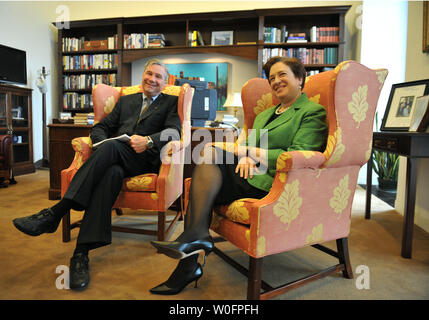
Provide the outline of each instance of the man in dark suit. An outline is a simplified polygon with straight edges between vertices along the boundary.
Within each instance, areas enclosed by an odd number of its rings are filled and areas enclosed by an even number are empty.
[[[70,209],[86,211],[80,228],[76,248],[70,262],[70,289],[81,289],[86,288],[89,282],[89,262],[88,251],[111,243],[111,210],[121,189],[123,179],[145,173],[158,173],[161,162],[160,157],[161,148],[169,141],[180,139],[181,124],[177,109],[177,97],[160,93],[168,78],[168,70],[162,63],[156,60],[151,60],[146,64],[142,80],[143,92],[120,97],[112,112],[92,128],[90,136],[93,144],[115,135],[128,134],[132,139],[127,143],[116,140],[105,141],[96,147],[91,155],[76,173],[71,182],[62,200],[52,207],[42,210],[38,213],[30,216],[14,219],[13,223],[19,230],[29,235],[37,236],[43,233],[50,233],[55,232],[62,218]]]

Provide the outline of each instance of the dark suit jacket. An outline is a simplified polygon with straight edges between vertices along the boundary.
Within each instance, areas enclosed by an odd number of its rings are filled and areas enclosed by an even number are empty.
[[[154,147],[143,153],[159,160],[159,154],[161,149],[168,141],[180,139],[181,124],[177,109],[178,97],[161,93],[152,103],[145,112],[139,123],[137,123],[141,110],[143,100],[142,93],[138,93],[120,97],[111,113],[98,123],[92,127],[90,135],[92,142],[95,143],[116,135],[128,134],[130,136],[134,134],[151,137],[154,143]]]

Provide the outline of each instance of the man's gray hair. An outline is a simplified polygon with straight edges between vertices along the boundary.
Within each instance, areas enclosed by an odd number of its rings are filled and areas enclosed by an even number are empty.
[[[153,65],[158,65],[164,68],[165,72],[165,81],[168,81],[169,77],[169,72],[167,66],[163,63],[157,59],[151,59],[147,61],[145,65],[144,72],[145,72],[147,68]]]

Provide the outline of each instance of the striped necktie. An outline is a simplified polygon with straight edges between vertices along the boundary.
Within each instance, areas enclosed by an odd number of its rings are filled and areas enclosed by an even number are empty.
[[[150,98],[144,97],[143,105],[141,111],[138,121],[138,123],[140,122],[145,112],[146,112],[152,101],[152,99]]]

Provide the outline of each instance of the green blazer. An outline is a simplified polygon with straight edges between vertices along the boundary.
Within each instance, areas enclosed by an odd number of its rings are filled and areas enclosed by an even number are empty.
[[[328,133],[328,127],[326,117],[326,111],[324,107],[314,102],[310,101],[304,92],[289,109],[268,124],[267,123],[275,111],[277,106],[268,109],[260,113],[255,119],[253,128],[249,134],[246,143],[249,147],[254,146],[268,150],[268,168],[264,174],[262,169],[260,174],[256,175],[248,179],[248,183],[255,187],[268,192],[271,188],[276,170],[277,157],[285,151],[304,150],[324,151],[326,144]]]

